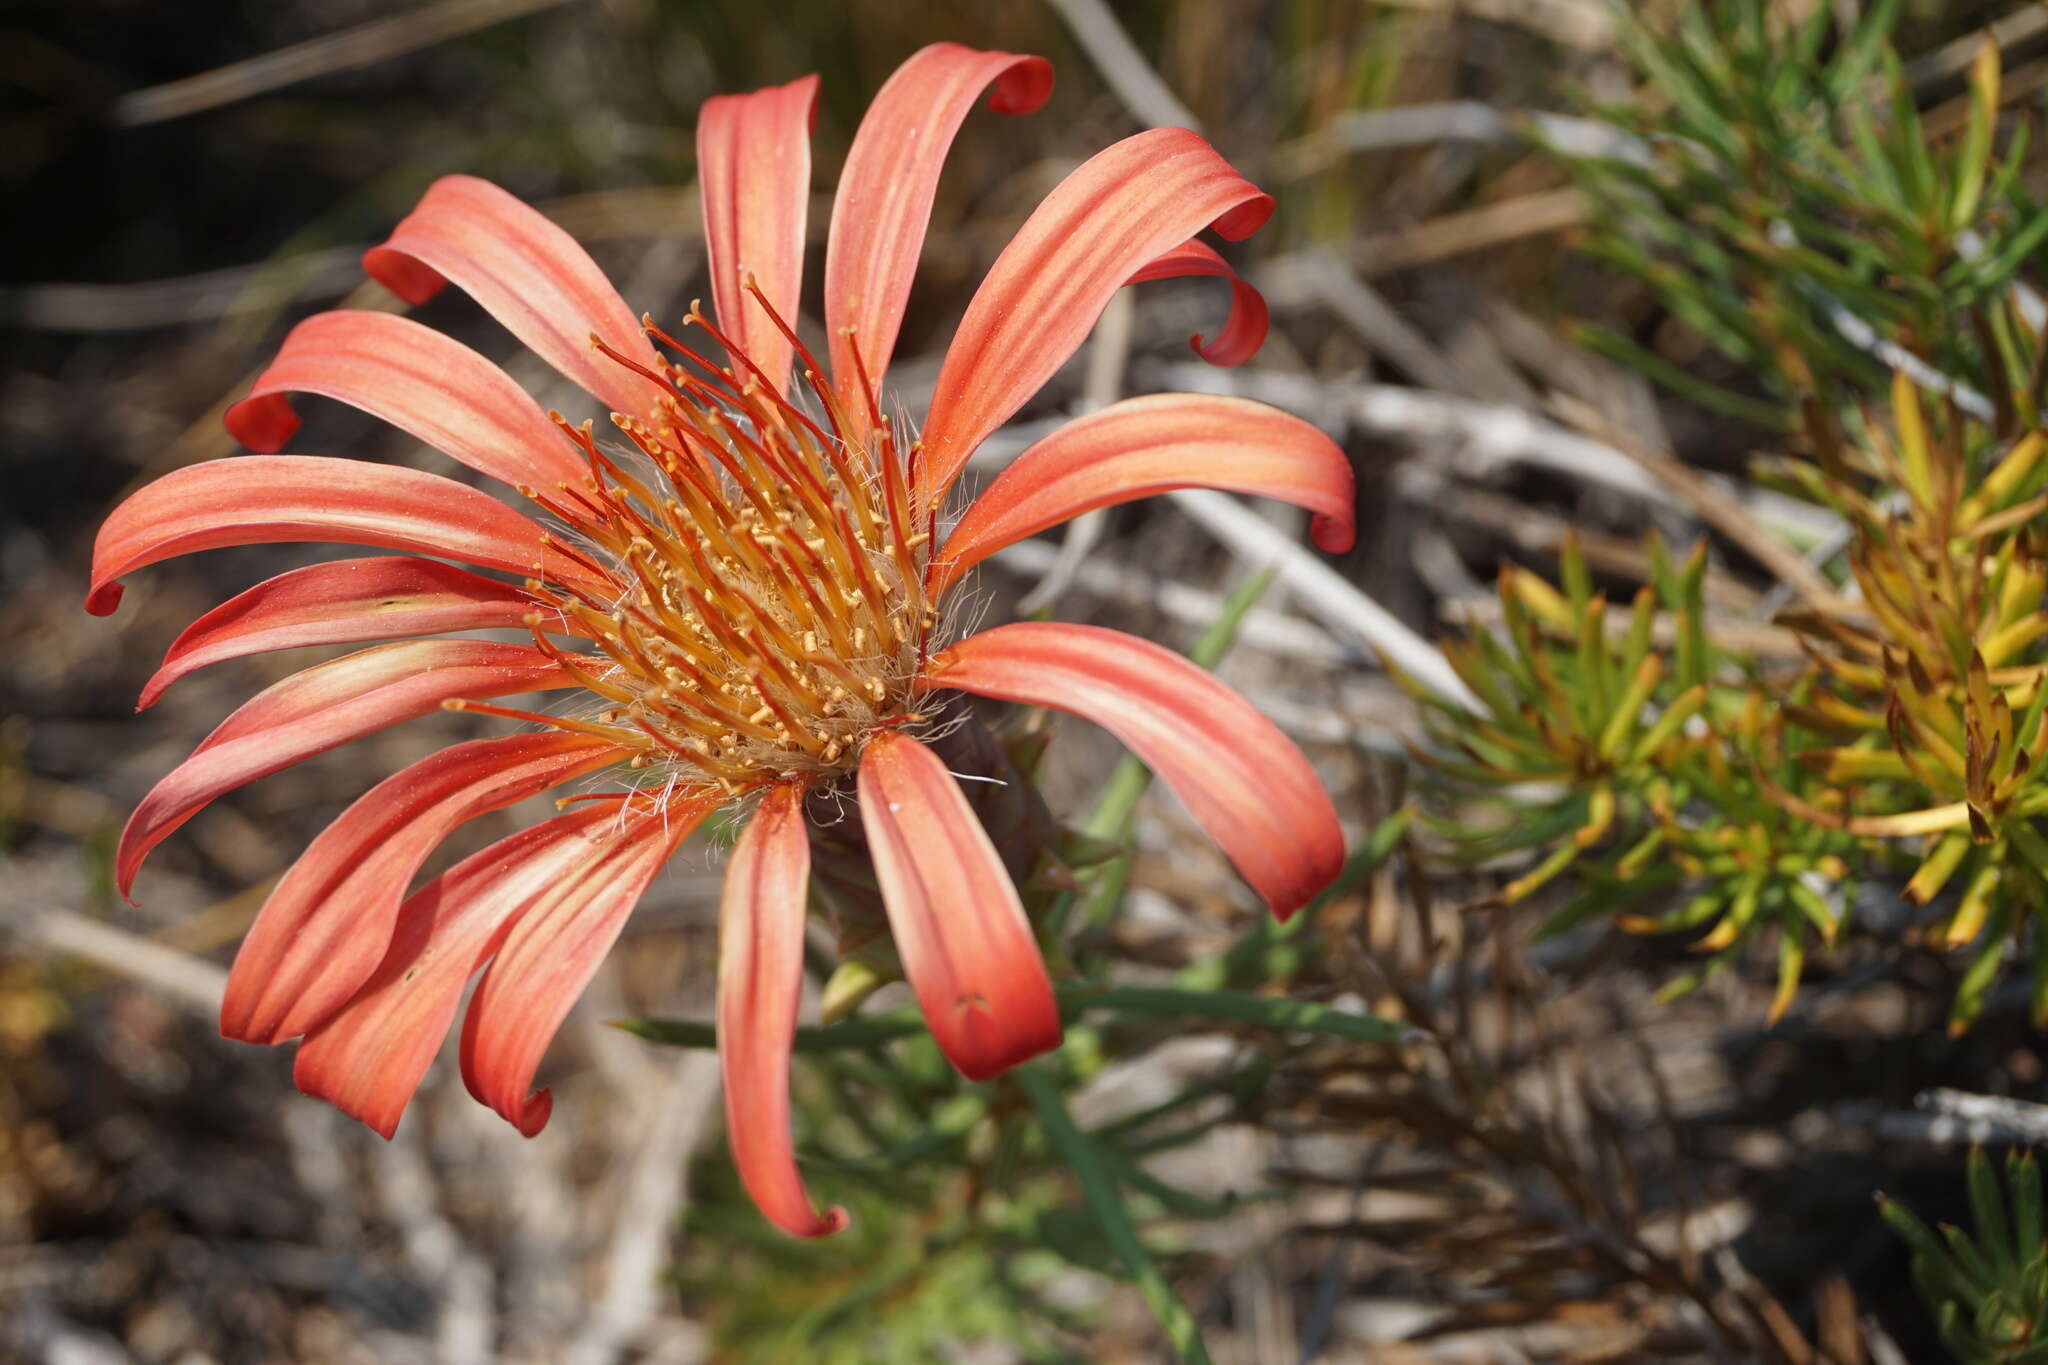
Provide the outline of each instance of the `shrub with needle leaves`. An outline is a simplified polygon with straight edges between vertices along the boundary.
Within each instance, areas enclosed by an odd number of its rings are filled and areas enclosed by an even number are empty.
[[[1983,1151],[1971,1152],[1966,1174],[1976,1236],[1944,1224],[1938,1233],[1897,1200],[1879,1199],[1884,1220],[1911,1246],[1913,1280],[1935,1314],[1943,1342],[1964,1365],[2040,1365],[2048,1360],[2048,1244],[2044,1244],[2041,1177],[2032,1153],[2015,1152],[2006,1160],[2005,1181],[2010,1203]]]
[[[1553,935],[1605,914],[1633,933],[1693,932],[1706,963],[1666,987],[1679,994],[1728,966],[1767,928],[1779,932],[1779,1012],[1792,1000],[1810,935],[1832,944],[1842,925],[1849,838],[1820,823],[1785,821],[1753,763],[1772,719],[1763,688],[1710,639],[1702,589],[1708,562],[1703,543],[1677,564],[1655,538],[1647,545],[1650,576],[1624,619],[1612,619],[1574,539],[1563,548],[1561,593],[1529,570],[1509,565],[1500,576],[1501,627],[1446,646],[1447,656],[1485,707],[1476,713],[1438,699],[1412,683],[1431,743],[1415,753],[1430,769],[1459,786],[1455,796],[1466,813],[1429,822],[1468,861],[1492,860],[1548,846],[1542,860],[1500,889],[1498,903],[1515,905],[1570,869],[1577,889],[1539,931]]]
[[[1536,856],[1498,895],[1511,905],[1570,872],[1569,892],[1544,933],[1606,915],[1629,931],[1691,932],[1707,960],[1666,987],[1677,994],[1730,965],[1766,928],[1778,931],[1777,1017],[1790,1003],[1810,945],[1839,940],[1858,884],[1928,909],[1909,937],[1962,955],[1950,1024],[1960,1031],[1980,1015],[2014,953],[2031,954],[2033,1016],[2048,1022],[2048,839],[2035,826],[2048,809],[2048,612],[2048,458],[2042,419],[2048,309],[2018,278],[2048,237],[2048,216],[2020,186],[2027,129],[2017,124],[2000,150],[2001,60],[1990,44],[1979,50],[1952,118],[1922,117],[1887,37],[1898,7],[1880,3],[1852,30],[1836,33],[1825,10],[1788,32],[1755,0],[1723,6],[1685,6],[1668,33],[1626,20],[1623,33],[1649,93],[1627,107],[1601,110],[1618,152],[1569,163],[1596,210],[1591,251],[1642,283],[1676,322],[1770,392],[1767,399],[1716,387],[1661,355],[1597,330],[1586,339],[1692,401],[1784,432],[1785,454],[1758,464],[1757,481],[1822,508],[1840,521],[1841,587],[1778,617],[1807,663],[1792,671],[1716,642],[1704,610],[1705,546],[1675,570],[1659,543],[1627,626],[1614,626],[1575,545],[1562,553],[1557,587],[1522,566],[1502,571],[1500,623],[1449,649],[1480,709],[1427,700],[1431,763],[1457,813],[1436,826],[1471,859]]]

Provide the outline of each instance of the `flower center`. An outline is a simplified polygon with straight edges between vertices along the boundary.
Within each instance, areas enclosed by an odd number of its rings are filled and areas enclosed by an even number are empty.
[[[724,368],[642,319],[654,339],[682,358],[653,373],[592,338],[598,350],[669,388],[653,414],[611,418],[644,459],[614,459],[581,427],[550,413],[581,452],[590,472],[580,483],[520,490],[569,528],[569,541],[547,538],[608,586],[603,590],[527,582],[537,610],[526,619],[537,643],[604,704],[593,718],[534,717],[557,727],[599,732],[638,749],[633,766],[665,765],[686,785],[714,782],[729,790],[849,770],[869,734],[913,718],[911,689],[937,617],[921,585],[935,522],[913,494],[914,472],[872,399],[857,437],[807,350],[796,348],[824,414],[824,427],[786,397],[742,354]],[[597,653],[572,655],[547,637],[548,629],[584,636]],[[694,306],[688,320],[731,347]],[[478,702],[462,708],[523,716]]]

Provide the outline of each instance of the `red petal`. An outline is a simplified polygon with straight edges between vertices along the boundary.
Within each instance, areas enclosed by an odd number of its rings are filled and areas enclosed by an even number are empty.
[[[763,1214],[780,1229],[798,1237],[815,1237],[839,1231],[849,1220],[841,1207],[819,1215],[808,1196],[794,1158],[790,1127],[789,1069],[802,980],[804,925],[808,889],[809,845],[802,811],[803,789],[787,785],[771,793],[742,833],[727,867],[721,903],[717,1019],[729,1139],[741,1181]]]
[[[920,486],[931,497],[947,489],[980,442],[1023,405],[1081,344],[1110,298],[1138,270],[1208,225],[1233,241],[1254,233],[1271,213],[1272,199],[1242,178],[1199,135],[1182,128],[1161,128],[1134,135],[1098,153],[1049,194],[998,258],[971,302],[943,362],[925,430]]]
[[[701,108],[697,131],[699,177],[709,268],[720,329],[765,375],[778,392],[785,391],[793,352],[788,338],[743,286],[743,272],[750,272],[766,299],[793,329],[800,297],[811,167],[810,140],[818,78],[814,75],[747,94],[712,97]],[[749,374],[736,353],[732,365],[743,383]]]
[[[1197,239],[1192,239],[1155,259],[1130,277],[1128,284],[1189,276],[1207,276],[1228,279],[1232,290],[1232,307],[1228,319],[1214,341],[1205,343],[1199,333],[1191,339],[1192,348],[1205,360],[1220,367],[1242,364],[1261,348],[1269,329],[1269,310],[1261,293],[1239,277],[1218,252]]]
[[[659,373],[657,357],[638,321],[593,260],[569,234],[519,199],[489,182],[464,174],[439,179],[385,242],[364,255],[365,271],[415,306],[428,300],[449,280],[457,284],[527,346],[565,376],[615,410],[646,416],[669,390],[592,350],[589,338],[594,333],[622,355]]]
[[[160,668],[144,687],[137,709],[147,709],[175,681],[213,663],[286,648],[398,638],[491,627],[517,627],[537,605],[516,587],[445,564],[411,557],[375,557],[322,563],[284,573],[247,590],[197,619],[170,647]]]
[[[480,491],[438,476],[404,468],[309,455],[246,455],[186,466],[148,484],[115,509],[99,531],[86,607],[95,615],[108,615],[118,606],[122,589],[115,580],[136,569],[185,553],[237,545],[291,542],[351,543],[439,555],[522,575],[533,574],[543,559],[543,532],[536,523]],[[545,575],[562,581],[606,586],[556,552],[548,551]]]
[[[145,857],[155,846],[220,795],[311,756],[432,711],[450,698],[480,698],[570,685],[556,662],[530,646],[486,642],[431,640],[375,647],[303,670],[260,692],[226,719],[144,797],[126,823],[116,854],[117,887],[126,896]]]
[[[1167,784],[1278,916],[1288,916],[1334,879],[1344,860],[1343,838],[1332,804],[1300,749],[1235,692],[1186,658],[1121,632],[1073,624],[1018,623],[975,634],[934,657],[926,673],[933,685],[1074,713],[1111,731]]]
[[[302,1092],[322,1098],[389,1138],[447,1034],[468,981],[497,948],[514,918],[604,848],[620,815],[615,804],[588,805],[498,841],[422,887],[401,905],[391,945],[373,975],[339,1012],[307,1033],[295,1060],[294,1081]]]
[[[936,1042],[961,1073],[973,1081],[986,1079],[1061,1043],[1061,1022],[1043,960],[1014,887],[995,849],[943,762],[923,744],[894,732],[883,732],[868,743],[857,775],[860,804],[878,882],[906,974]]]
[[[539,1131],[552,1111],[549,1092],[530,1093],[535,1072],[549,1043],[652,879],[677,846],[716,804],[708,800],[626,815],[624,824],[596,855],[577,866],[546,899],[523,912],[478,985],[465,1020],[461,1043],[461,1066],[470,1092],[529,1136]]]
[[[928,574],[930,592],[942,593],[969,567],[1006,546],[1087,511],[1182,487],[1212,487],[1279,498],[1315,511],[1312,533],[1319,547],[1334,553],[1349,549],[1355,537],[1352,467],[1342,451],[1315,426],[1271,407],[1235,398],[1169,394],[1125,400],[1076,419],[1023,452],[980,494],[953,529]]]
[[[514,487],[525,485],[551,491],[559,481],[578,482],[589,472],[571,445],[531,397],[500,369],[467,346],[409,319],[368,311],[335,311],[312,316],[294,327],[270,366],[258,377],[249,396],[228,409],[223,420],[229,432],[244,445],[269,454],[281,450],[300,424],[286,395],[294,390],[315,393],[353,405],[401,428],[466,465]]]
[[[857,336],[861,362],[877,396],[881,390],[925,238],[943,163],[961,124],[991,80],[997,85],[987,107],[998,113],[1029,114],[1043,105],[1053,87],[1053,67],[1041,57],[967,48],[945,41],[926,46],[903,63],[875,96],[857,131],[840,176],[827,248],[825,310],[834,380],[845,408],[859,420],[867,413],[867,397],[861,394],[852,352]]]
[[[590,735],[549,731],[474,741],[439,751],[376,785],[325,829],[282,877],[245,939],[231,969],[220,1022],[223,1035],[253,1042],[275,1042],[300,1034],[330,1018],[368,979],[388,949],[401,899],[422,862],[453,829],[476,816],[498,810],[619,759],[625,751]]]

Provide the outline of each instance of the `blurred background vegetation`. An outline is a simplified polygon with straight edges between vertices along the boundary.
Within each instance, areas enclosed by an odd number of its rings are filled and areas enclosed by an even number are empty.
[[[2048,1278],[2032,1164],[1967,1162],[1969,1144],[2039,1145],[2048,852],[2033,828],[2044,803],[2042,340],[2048,5],[1943,0],[1134,0],[969,6],[698,0],[299,0],[245,4],[19,0],[0,15],[0,462],[0,1358],[30,1361],[1154,1361],[1297,1362],[2040,1360]],[[1342,439],[1360,471],[1361,545],[1326,578],[1272,565],[1254,532],[1189,502],[1118,509],[1098,544],[1020,546],[981,575],[991,619],[1031,604],[1136,630],[1214,662],[1316,757],[1354,837],[1347,878],[1292,930],[1265,927],[1217,854],[1095,733],[1059,728],[1041,773],[1078,869],[1057,916],[1077,977],[1068,1048],[1015,1083],[963,1087],[878,996],[869,1033],[815,1037],[799,1069],[800,1148],[820,1193],[854,1210],[845,1238],[804,1247],[767,1235],[730,1176],[706,1054],[657,1048],[603,1021],[709,1014],[717,855],[679,858],[549,1060],[556,1120],[521,1143],[439,1071],[390,1145],[291,1091],[288,1056],[220,1042],[207,1003],[268,882],[343,803],[465,724],[451,716],[362,741],[232,795],[159,853],[134,908],[112,894],[106,857],[127,807],[250,689],[308,661],[279,655],[192,677],[139,717],[132,698],[182,624],[247,583],[319,556],[292,546],[223,551],[149,571],[108,622],[78,607],[92,530],[124,490],[177,465],[234,453],[218,420],[293,321],[324,306],[393,307],[356,263],[439,174],[484,174],[545,209],[587,242],[634,306],[671,318],[704,289],[693,195],[693,111],[706,95],[821,73],[815,248],[838,161],[869,97],[904,55],[935,38],[1048,55],[1060,84],[1033,118],[970,118],[948,167],[895,375],[912,407],[980,273],[1039,197],[1090,152],[1151,122],[1196,122],[1280,207],[1236,258],[1274,305],[1273,339],[1243,372],[1206,372],[1185,350],[1222,307],[1213,283],[1155,285],[1021,417],[1029,425],[1116,393],[1211,386],[1290,407]],[[411,462],[419,452],[354,411],[311,402],[297,448]],[[512,349],[454,290],[418,314],[496,356]],[[1199,1020],[1156,1009],[1176,991],[1227,1002]]]

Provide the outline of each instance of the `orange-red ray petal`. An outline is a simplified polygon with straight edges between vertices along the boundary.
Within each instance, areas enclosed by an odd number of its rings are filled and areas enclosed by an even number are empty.
[[[1156,258],[1131,276],[1127,284],[1190,276],[1206,276],[1227,279],[1232,290],[1232,306],[1224,327],[1208,342],[1199,333],[1190,339],[1194,351],[1211,364],[1228,367],[1244,363],[1262,346],[1269,329],[1269,311],[1262,293],[1238,276],[1234,269],[1211,247],[1197,239],[1191,239]]]
[[[545,546],[539,525],[483,492],[443,477],[404,468],[310,455],[245,455],[186,466],[145,485],[111,513],[96,538],[87,609],[97,616],[112,613],[122,597],[118,578],[134,570],[186,553],[245,544],[296,542],[348,543],[444,556],[495,569],[593,585],[592,575]]]
[[[223,1035],[253,1042],[275,1042],[304,1033],[332,1016],[372,974],[389,946],[399,905],[419,866],[448,833],[471,818],[508,806],[619,759],[626,751],[587,734],[548,731],[473,741],[439,751],[381,782],[335,819],[284,874],[247,934],[230,971],[220,1024]]]
[[[657,357],[638,321],[595,262],[569,234],[533,208],[492,183],[464,174],[438,179],[384,243],[364,254],[365,271],[406,301],[423,304],[449,282],[457,284],[530,349],[565,376],[614,409],[637,416],[649,414],[667,390],[592,350],[589,339],[593,333],[622,355],[659,373]]]
[[[787,337],[742,283],[749,273],[778,315],[794,328],[800,296],[811,165],[810,140],[818,78],[813,74],[789,83],[744,94],[712,97],[701,108],[697,130],[699,180],[710,274],[719,329],[763,371],[778,392],[786,392],[793,349]],[[736,355],[733,365],[742,384],[751,377]]]
[[[1170,394],[1127,399],[1076,419],[1027,449],[985,488],[954,527],[927,573],[928,590],[935,596],[950,587],[967,568],[1008,545],[1089,510],[1184,487],[1211,487],[1278,498],[1313,510],[1312,534],[1319,547],[1334,553],[1349,549],[1355,537],[1353,469],[1341,449],[1314,425],[1263,404],[1228,397]]]
[[[1042,58],[940,42],[925,47],[905,61],[875,95],[856,133],[838,182],[827,248],[825,309],[834,382],[846,411],[864,421],[868,402],[858,386],[861,367],[878,393],[881,389],[922,249],[943,164],[958,130],[986,87],[996,84],[987,106],[997,113],[1029,114],[1043,105],[1053,86],[1052,66]],[[853,360],[857,341],[860,367]]]
[[[1234,241],[1255,232],[1270,214],[1273,200],[1237,174],[1205,140],[1187,129],[1167,128],[1136,134],[1094,155],[1048,195],[997,259],[967,309],[942,364],[925,429],[920,488],[930,497],[947,489],[978,445],[1031,397],[1084,340],[1112,295],[1136,272],[1207,225]]]
[[[552,1107],[549,1091],[532,1092],[533,1078],[548,1045],[645,890],[672,852],[716,804],[706,800],[624,812],[623,822],[600,850],[573,868],[547,896],[521,913],[480,980],[465,1019],[460,1048],[462,1072],[471,1094],[530,1136],[544,1127]]]
[[[848,1223],[845,1210],[836,1207],[820,1215],[808,1195],[794,1157],[790,1125],[789,1069],[802,980],[804,922],[808,889],[809,849],[799,786],[778,787],[764,801],[738,840],[726,871],[721,901],[717,1006],[717,1025],[729,1140],[741,1181],[766,1218],[795,1237],[815,1237],[838,1231]]]
[[[294,1081],[303,1092],[322,1098],[389,1138],[445,1038],[469,980],[496,949],[516,916],[556,887],[607,844],[621,816],[615,804],[585,806],[500,840],[423,886],[401,905],[390,947],[372,976],[338,1012],[308,1032],[295,1058]]]
[[[931,659],[926,676],[937,686],[1070,712],[1110,730],[1171,789],[1277,915],[1286,918],[1335,878],[1344,859],[1343,838],[1333,806],[1306,759],[1289,739],[1234,691],[1182,656],[1138,638],[1098,627],[1053,623],[1017,623],[972,635]]]
[[[282,450],[300,424],[287,394],[297,391],[314,393],[352,405],[397,426],[462,463],[515,488],[524,485],[551,492],[559,482],[577,483],[588,471],[580,455],[534,400],[502,370],[466,345],[409,319],[383,313],[348,310],[316,314],[295,326],[248,396],[228,409],[223,419],[229,432],[246,447],[266,454]]]
[[[171,684],[196,670],[223,661],[281,649],[409,637],[491,627],[517,627],[537,605],[518,588],[443,563],[406,556],[384,556],[321,563],[286,572],[242,592],[194,621],[170,646],[160,667],[144,686],[136,709],[148,709]]]
[[[115,853],[116,885],[127,896],[143,860],[156,845],[224,793],[317,754],[437,709],[451,698],[478,698],[562,687],[571,683],[555,661],[532,646],[478,641],[430,640],[378,646],[299,671],[257,694],[223,721],[185,761],[159,781],[130,814]]]
[[[930,748],[889,730],[869,741],[859,768],[858,787],[862,818],[891,929],[908,979],[937,1044],[962,1074],[973,1080],[984,1080],[1061,1043],[1061,1022],[1045,966],[1014,885],[954,778]]]

